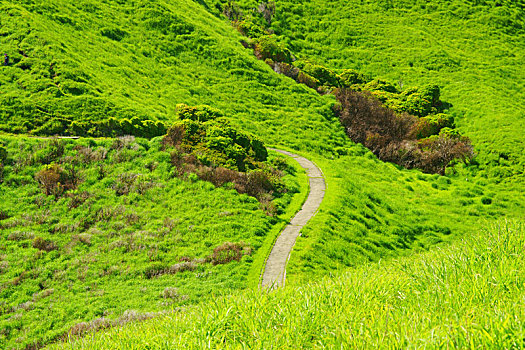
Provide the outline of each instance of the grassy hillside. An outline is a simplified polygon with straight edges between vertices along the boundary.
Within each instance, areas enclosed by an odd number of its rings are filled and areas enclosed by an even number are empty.
[[[524,55],[523,5],[519,2],[465,1],[347,1],[276,2],[276,11],[270,29],[294,54],[338,71],[348,67],[404,87],[438,83],[461,132],[471,137],[479,156],[470,167],[459,165],[444,177],[404,169],[378,160],[370,151],[349,141],[332,109],[336,100],[278,74],[240,43],[245,39],[222,14],[223,1],[160,0],[115,2],[58,0],[53,2],[4,0],[0,5],[0,49],[11,57],[8,66],[0,66],[0,126],[9,161],[3,169],[7,179],[0,184],[2,237],[7,239],[0,245],[1,345],[18,348],[50,340],[76,324],[96,320],[107,325],[153,316],[147,312],[168,312],[178,306],[255,285],[272,238],[287,220],[268,217],[254,198],[236,193],[231,184],[221,189],[199,179],[196,173],[184,179],[172,178],[170,154],[162,150],[159,139],[137,139],[119,150],[118,139],[100,138],[132,134],[149,138],[163,134],[178,119],[177,104],[206,105],[219,109],[240,130],[253,133],[269,145],[290,149],[315,161],[327,176],[327,195],[320,210],[299,239],[288,266],[288,280],[297,283],[335,273],[339,269],[430,248],[434,244],[472,235],[473,226],[503,217],[523,219],[525,154],[522,147]],[[105,158],[82,166],[83,180],[74,196],[55,201],[54,193],[42,194],[36,174],[50,165],[32,161],[49,152],[51,143],[14,134],[51,135],[82,135],[85,139],[65,142],[65,157],[81,157],[76,145],[88,146],[95,157],[106,148]],[[230,265],[196,264],[193,271],[179,271],[181,267],[207,257],[227,241],[246,242],[240,250],[253,253]],[[281,203],[288,216],[299,206],[306,187],[300,171],[288,174],[287,184],[302,193]],[[140,174],[138,183],[129,183],[130,194],[119,197],[115,183],[127,179],[125,174]],[[251,14],[256,2],[238,1],[243,12]],[[282,297],[254,296],[254,300],[277,302]],[[339,290],[351,276],[332,283]],[[88,203],[83,207],[69,207],[78,201]],[[90,325],[81,324],[76,335]]]
[[[521,1],[469,1],[463,0],[426,2],[422,0],[362,1],[309,1],[301,4],[285,0],[276,2],[276,10],[270,27],[299,58],[306,58],[334,69],[352,68],[370,76],[384,79],[404,88],[426,84],[437,84],[442,87],[442,99],[453,104],[452,112],[461,131],[472,138],[480,155],[479,161],[487,166],[482,176],[506,180],[510,177],[523,176],[525,156],[522,146],[522,127],[525,116],[525,70],[523,65],[525,54],[525,3]],[[239,1],[245,13],[249,15],[256,1]]]
[[[166,312],[180,305],[199,302],[211,294],[220,295],[246,288],[256,283],[270,244],[291,215],[283,210],[296,210],[306,195],[304,179],[292,166],[282,179],[288,191],[275,201],[282,215],[268,216],[261,208],[261,203],[246,194],[239,195],[231,186],[217,188],[209,182],[202,181],[193,173],[174,178],[175,167],[171,162],[169,149],[165,150],[159,137],[151,141],[130,137],[112,140],[43,140],[31,138],[10,137],[1,139],[6,142],[7,158],[3,160],[0,193],[0,277],[0,343],[3,348],[45,343],[76,327],[80,323],[102,317],[119,318],[123,314],[137,318],[150,317],[155,312]],[[57,184],[51,182],[56,171],[64,180]],[[270,161],[282,162],[287,160],[271,156]]]
[[[331,278],[300,287],[284,289],[272,293],[250,292],[209,302],[173,315],[88,336],[83,339],[71,339],[65,344],[50,348],[59,349],[125,349],[138,348],[173,349],[233,349],[278,347],[282,349],[320,348],[522,348],[525,333],[523,304],[525,256],[523,250],[525,235],[522,224],[515,222],[502,222],[486,229],[478,230],[455,245],[397,260],[361,266]]]
[[[472,138],[478,156],[470,167],[463,169],[457,167],[446,179],[418,176],[408,191],[402,181],[410,177],[409,173],[364,160],[356,156],[360,151],[350,151],[351,156],[327,162],[324,168],[337,174],[337,203],[327,203],[323,215],[327,220],[311,226],[312,233],[303,235],[291,260],[291,275],[300,279],[305,278],[305,270],[315,274],[339,263],[351,265],[361,260],[350,252],[360,251],[361,257],[375,258],[403,245],[404,237],[419,237],[417,242],[443,240],[437,232],[467,233],[476,217],[512,215],[522,216],[525,164],[522,129],[525,116],[524,96],[525,12],[523,2],[478,1],[474,4],[467,1],[438,1],[431,4],[424,1],[335,1],[327,2],[315,0],[300,4],[288,1],[275,1],[276,9],[270,25],[263,20],[254,1],[238,1],[239,8],[246,21],[265,26],[299,58],[323,65],[337,72],[350,68],[369,76],[384,79],[402,90],[427,84],[441,85],[442,100],[452,104],[449,110],[461,132]],[[486,195],[499,197],[501,211],[487,205]],[[422,179],[428,179],[434,189],[439,188],[435,196]],[[441,227],[429,229],[434,223]],[[376,231],[372,228],[380,221]],[[302,271],[294,274],[296,267]]]
[[[232,29],[228,23],[209,14],[204,7],[193,1],[134,1],[123,4],[94,1],[77,2],[63,0],[50,4],[42,0],[25,4],[18,1],[2,1],[0,46],[11,58],[11,66],[1,66],[0,125],[5,131],[55,135],[71,132],[73,122],[99,122],[110,118],[160,121],[169,122],[175,120],[176,104],[200,105],[207,104],[235,117],[235,122],[269,142],[313,149],[330,149],[336,144],[344,144],[344,135],[338,128],[338,123],[325,123],[332,99],[321,99],[313,92],[276,75],[239,43],[241,36]],[[93,130],[86,132],[92,136],[100,136],[101,131],[93,124]]]

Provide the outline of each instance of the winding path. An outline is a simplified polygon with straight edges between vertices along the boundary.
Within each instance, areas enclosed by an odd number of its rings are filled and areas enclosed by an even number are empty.
[[[278,237],[266,262],[262,278],[261,287],[273,289],[285,285],[286,271],[286,265],[290,254],[300,233],[300,231],[317,212],[324,197],[326,186],[324,177],[322,171],[311,161],[305,158],[287,151],[269,148],[269,149],[283,154],[293,158],[305,169],[308,177],[310,190],[307,198],[301,209],[296,214]]]

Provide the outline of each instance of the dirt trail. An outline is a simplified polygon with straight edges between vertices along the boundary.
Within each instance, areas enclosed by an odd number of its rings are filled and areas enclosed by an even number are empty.
[[[310,191],[308,196],[302,207],[285,228],[277,239],[267,260],[264,270],[261,283],[262,287],[274,289],[285,285],[286,271],[286,266],[289,256],[298,236],[300,235],[300,231],[317,212],[320,205],[324,197],[326,186],[324,177],[322,172],[314,163],[307,159],[298,155],[283,150],[268,148],[293,158],[305,169],[309,180]]]

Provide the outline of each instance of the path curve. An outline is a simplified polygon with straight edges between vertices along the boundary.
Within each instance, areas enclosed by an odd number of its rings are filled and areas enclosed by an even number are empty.
[[[286,271],[286,265],[297,238],[300,236],[300,231],[317,212],[325,194],[326,186],[324,177],[322,171],[311,161],[299,155],[283,150],[267,148],[288,156],[296,160],[305,170],[309,179],[309,184],[310,190],[307,198],[302,207],[291,220],[278,237],[266,262],[262,278],[261,287],[273,289],[285,285]]]

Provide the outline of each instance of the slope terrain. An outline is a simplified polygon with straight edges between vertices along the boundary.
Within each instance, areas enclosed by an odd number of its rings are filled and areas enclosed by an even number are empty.
[[[361,266],[327,279],[293,288],[286,288],[270,293],[248,292],[227,298],[222,298],[176,314],[99,333],[84,339],[71,340],[67,344],[49,347],[53,349],[129,349],[133,348],[178,349],[232,349],[277,347],[281,349],[382,348],[522,348],[524,332],[523,290],[525,257],[523,253],[524,235],[522,224],[509,222],[501,224],[482,229],[452,246],[392,261]]]
[[[318,214],[302,230],[287,267],[287,284],[292,285],[337,273],[336,281],[327,281],[314,288],[341,288],[349,283],[337,270],[427,249],[442,242],[455,242],[478,231],[477,227],[502,218],[523,218],[525,154],[522,149],[524,116],[524,6],[521,1],[372,1],[276,1],[273,19],[267,23],[253,1],[238,1],[234,7],[266,28],[299,59],[316,63],[338,72],[348,68],[389,82],[400,89],[437,83],[460,132],[471,138],[478,156],[468,166],[459,164],[440,177],[382,162],[371,151],[350,141],[333,110],[336,100],[331,94],[323,95],[276,72],[241,43],[247,41],[223,14],[227,2],[210,0],[82,1],[4,0],[0,6],[0,50],[10,57],[6,65],[0,66],[0,131],[3,181],[0,185],[2,244],[0,248],[0,345],[9,348],[37,348],[63,336],[140,320],[215,296],[257,285],[263,263],[278,232],[300,206],[307,192],[305,174],[290,161],[283,169],[287,194],[268,203],[234,191],[235,184],[212,185],[213,180],[199,175],[200,164],[185,163],[186,176],[176,176],[178,164],[172,150],[164,149],[160,137],[175,123],[180,123],[180,105],[210,105],[236,129],[255,136],[265,143],[309,158],[322,169],[328,187]],[[94,194],[76,208],[68,208],[74,200],[43,189],[37,174],[81,156],[87,147],[97,160],[81,166],[82,182],[74,197],[82,202],[82,190]],[[206,260],[221,246],[240,252],[239,261],[215,265]],[[64,141],[64,154],[53,157],[54,141],[26,137],[31,136],[78,135],[83,139]],[[123,173],[139,174],[140,184],[129,183],[129,194],[117,194]],[[205,147],[227,147],[221,134]],[[286,164],[270,153],[268,164]],[[169,270],[198,262],[190,271]],[[274,298],[247,294],[246,299]],[[107,172],[105,181],[98,178],[103,167]],[[439,249],[431,255],[441,259]],[[132,134],[138,138],[116,138]],[[121,210],[112,215],[104,210]]]

